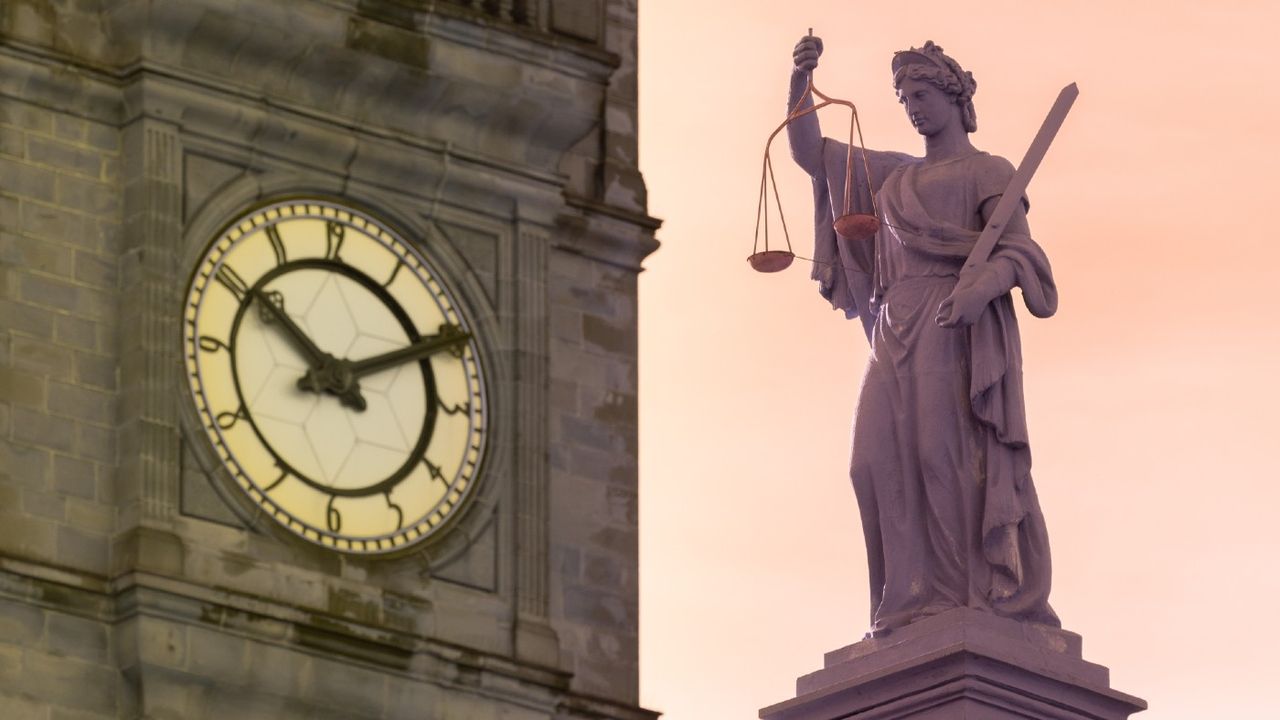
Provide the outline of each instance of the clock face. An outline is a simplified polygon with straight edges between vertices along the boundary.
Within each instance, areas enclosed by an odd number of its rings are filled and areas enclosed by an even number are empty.
[[[227,470],[249,497],[278,522],[309,541],[350,553],[377,553],[398,550],[436,533],[463,506],[477,480],[485,446],[487,410],[481,361],[472,327],[429,264],[395,233],[360,212],[328,202],[309,200],[274,204],[237,220],[209,245],[196,268],[187,293],[183,324],[187,378],[204,431]]]

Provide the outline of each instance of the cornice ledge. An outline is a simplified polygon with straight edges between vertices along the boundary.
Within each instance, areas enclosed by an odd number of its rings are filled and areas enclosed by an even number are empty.
[[[557,717],[576,720],[656,720],[661,716],[659,712],[601,697],[571,692],[560,704]]]
[[[662,220],[649,215],[566,193],[564,197],[566,210],[557,220],[558,233],[552,247],[560,251],[581,255],[601,262],[637,272],[641,272],[643,260],[660,246],[653,233],[662,226]]]

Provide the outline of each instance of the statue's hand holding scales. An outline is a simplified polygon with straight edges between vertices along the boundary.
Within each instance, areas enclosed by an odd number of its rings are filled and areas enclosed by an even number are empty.
[[[817,67],[819,58],[823,50],[822,39],[807,34],[797,43],[793,52],[794,65],[797,70],[805,72],[811,72]]]

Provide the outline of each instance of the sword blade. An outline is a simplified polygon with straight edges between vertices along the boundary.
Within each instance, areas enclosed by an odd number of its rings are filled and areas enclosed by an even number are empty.
[[[1063,88],[996,206],[965,264],[965,269],[970,269],[987,261],[1002,233],[1016,206],[1020,202],[1032,177],[1039,166],[1079,93],[1077,86],[1074,82]]]

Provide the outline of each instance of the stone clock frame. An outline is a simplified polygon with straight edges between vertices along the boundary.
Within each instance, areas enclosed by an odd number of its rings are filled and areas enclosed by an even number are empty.
[[[192,569],[231,568],[201,580],[234,589],[242,578],[283,569],[292,585],[328,581],[346,585],[343,602],[370,607],[392,600],[405,609],[408,626],[422,622],[415,614],[443,616],[430,633],[450,643],[491,645],[499,634],[513,658],[533,665],[510,665],[503,674],[533,681],[558,664],[559,642],[548,621],[547,466],[547,258],[560,199],[555,184],[530,198],[528,184],[513,181],[490,214],[444,200],[439,191],[447,187],[453,196],[493,199],[493,173],[468,174],[463,161],[445,148],[422,148],[411,159],[380,138],[362,139],[367,145],[350,148],[348,137],[317,124],[282,123],[281,131],[306,138],[309,153],[333,143],[322,155],[350,161],[353,154],[380,155],[367,166],[372,178],[291,170],[289,159],[210,140],[235,131],[215,104],[176,95],[177,88],[163,81],[140,83],[148,112],[125,131],[125,143],[138,146],[140,176],[129,178],[143,206],[130,255],[137,263],[130,274],[140,336],[122,372],[134,393],[137,433],[126,437],[121,457],[139,459],[126,475],[135,478],[139,513],[137,530],[123,536],[113,557],[144,572],[181,577]],[[229,487],[200,431],[183,377],[180,318],[184,288],[172,278],[185,277],[217,230],[248,209],[283,197],[323,197],[367,210],[412,242],[430,242],[426,252],[469,311],[486,354],[491,413],[486,465],[475,494],[451,529],[407,550],[387,556],[356,557],[306,543],[253,512]],[[184,451],[190,454],[249,533],[223,531],[181,511]],[[306,632],[324,648],[399,657],[413,638],[370,647],[371,630],[333,618]],[[492,238],[492,265],[478,271],[448,235],[450,231]],[[492,583],[477,582],[474,572],[450,581],[448,572],[478,548],[493,554]],[[495,635],[476,626],[476,607],[482,618],[507,617],[506,628]],[[178,101],[184,104],[183,129],[163,120]],[[297,605],[296,595],[283,594],[261,600]],[[401,191],[404,186],[436,190],[430,198]],[[228,178],[222,183],[205,183],[219,170]],[[194,164],[203,177],[195,185],[191,181]],[[448,619],[450,606],[461,614]]]

